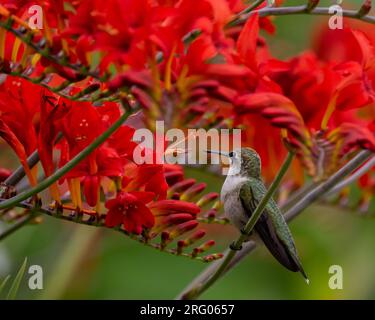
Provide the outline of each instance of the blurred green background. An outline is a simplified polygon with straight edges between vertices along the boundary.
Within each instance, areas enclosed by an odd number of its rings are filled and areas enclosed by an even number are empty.
[[[64,222],[45,216],[41,225],[27,226],[0,243],[0,280],[8,274],[15,275],[24,258],[28,257],[29,265],[36,264],[42,266],[44,273],[44,289],[32,291],[27,286],[27,282],[24,278],[18,297],[29,299],[172,299],[196,276],[205,268],[207,264],[165,254],[144,246],[110,230],[100,230],[94,227],[78,226],[72,223]],[[241,263],[205,293],[202,298],[213,299],[375,299],[375,219],[342,209],[319,205],[311,207],[290,224],[305,269],[312,281],[308,287],[300,275],[286,271],[274,260],[264,247],[259,247]],[[319,18],[304,15],[275,18],[278,32],[275,37],[267,37],[273,53],[278,57],[288,57],[308,47],[314,27]],[[231,227],[212,226],[209,233],[218,243],[215,251],[224,250],[237,234]],[[186,174],[208,183],[210,191],[219,191],[223,179],[195,169],[189,169]],[[328,285],[330,275],[327,271],[331,265],[340,265],[343,269],[343,290],[331,290]],[[0,166],[9,167],[17,167],[17,160],[1,147]],[[306,3],[292,0],[286,2],[292,5]],[[357,4],[361,1],[344,1],[345,6],[351,2]],[[0,224],[0,228],[6,228],[6,224]],[[323,5],[332,1],[322,1]]]

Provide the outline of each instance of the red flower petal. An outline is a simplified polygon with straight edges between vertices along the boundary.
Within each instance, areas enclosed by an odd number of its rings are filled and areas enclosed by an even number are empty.
[[[129,192],[129,193],[137,198],[137,201],[139,201],[145,204],[149,203],[150,202],[154,199],[155,195],[155,193],[151,192],[135,191],[131,191],[133,192]]]
[[[240,57],[246,66],[250,67],[253,71],[257,70],[256,52],[257,42],[259,30],[259,17],[257,13],[249,18],[246,23],[242,30],[237,42],[237,49]]]
[[[83,182],[85,199],[89,206],[93,207],[97,205],[98,200],[98,196],[100,184],[100,178],[97,176],[86,176]]]
[[[109,211],[108,212],[105,219],[105,225],[109,227],[114,227],[122,224],[124,217],[124,216],[123,212],[119,211],[114,209]]]
[[[152,213],[147,207],[142,204],[138,204],[136,209],[132,209],[127,212],[124,217],[123,220],[124,229],[130,233],[139,234],[142,232],[142,227],[149,228],[153,227],[155,221],[154,217]]]
[[[194,203],[187,202],[178,200],[161,200],[163,201],[159,201],[152,203],[148,206],[150,209],[154,214],[156,216],[166,215],[174,213],[189,213],[195,215],[196,215],[200,212],[200,208]]]
[[[271,120],[272,124],[278,127],[286,129],[290,131],[292,135],[301,140],[307,142],[309,141],[309,134],[302,117],[293,102],[283,95],[274,93],[266,92],[268,93],[257,93],[244,95],[238,98],[235,103],[237,107],[234,110],[240,114],[253,113],[259,113]]]

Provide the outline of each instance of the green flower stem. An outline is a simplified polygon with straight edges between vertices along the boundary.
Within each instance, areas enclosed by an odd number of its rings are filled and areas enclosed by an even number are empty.
[[[10,208],[40,192],[52,185],[52,184],[65,175],[103,143],[118,129],[129,116],[132,112],[127,111],[109,128],[101,135],[95,139],[92,143],[78,154],[70,161],[65,165],[59,169],[52,175],[47,178],[34,187],[29,190],[22,193],[0,203],[0,210]]]
[[[255,1],[248,7],[239,13],[238,15],[240,15],[248,13],[252,11],[258,7],[267,0],[258,0],[256,1]]]
[[[134,234],[130,234],[125,230],[119,227],[113,228],[106,226],[104,221],[105,219],[103,215],[99,221],[92,221],[89,219],[74,220],[73,218],[67,215],[61,214],[57,214],[54,210],[40,207],[41,208],[33,208],[33,205],[25,201],[24,201],[17,204],[16,207],[22,208],[24,209],[33,210],[34,216],[18,226],[18,227],[11,231],[5,231],[5,233],[0,235],[0,240],[2,240],[9,235],[23,226],[33,218],[34,218],[38,215],[45,215],[61,220],[66,221],[77,224],[93,227],[109,229],[120,233],[123,235],[144,245],[165,253],[183,257],[206,263],[212,262],[208,260],[203,256],[197,256],[193,257],[190,253],[183,252],[179,254],[175,248],[166,248],[162,251],[159,243],[153,243],[146,241],[141,237]],[[0,199],[0,203],[7,200],[3,199]]]
[[[254,10],[258,7],[264,2],[267,0],[258,0],[256,1],[255,1],[245,9],[237,14],[236,13],[236,17],[229,22],[226,26],[226,28],[229,28],[234,26],[237,25],[237,22],[242,16],[247,14]]]
[[[204,283],[192,289],[185,294],[184,293],[183,299],[195,299],[215,283],[220,277],[224,272],[231,261],[237,253],[236,249],[241,248],[242,244],[248,237],[264,210],[267,204],[279,186],[290,165],[292,161],[294,156],[293,152],[289,151],[287,157],[267,192],[248,221],[244,229],[244,234],[241,234],[239,238],[236,240],[231,249],[225,257],[223,262],[219,266],[210,278]]]

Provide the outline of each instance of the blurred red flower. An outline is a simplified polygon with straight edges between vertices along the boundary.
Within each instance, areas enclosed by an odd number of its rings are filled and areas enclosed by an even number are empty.
[[[144,228],[149,228],[153,227],[155,219],[151,211],[147,208],[146,204],[150,202],[154,197],[154,193],[150,192],[138,192],[135,191],[131,192],[122,192],[118,193],[116,198],[106,201],[106,207],[108,210],[105,222],[108,227],[114,227],[123,224],[125,230],[130,233],[140,234]]]

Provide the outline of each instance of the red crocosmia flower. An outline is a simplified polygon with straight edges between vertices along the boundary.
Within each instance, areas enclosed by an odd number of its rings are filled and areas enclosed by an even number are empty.
[[[335,81],[335,75],[330,66],[326,66],[318,60],[316,56],[310,52],[306,52],[292,59],[284,64],[284,68],[278,69],[273,68],[270,74],[272,78],[281,88],[281,92],[293,102],[303,118],[306,124],[311,128],[319,130],[321,126],[322,119],[326,110],[333,93]]]
[[[31,171],[28,165],[26,152],[23,146],[18,139],[13,133],[10,128],[6,125],[4,121],[0,118],[0,137],[4,139],[11,147],[14,151],[20,160],[21,163],[31,184],[34,185],[36,184],[36,180]]]
[[[87,201],[90,206],[97,205],[101,180],[104,176],[112,178],[122,176],[124,172],[123,166],[129,161],[130,155],[128,154],[133,146],[131,140],[134,130],[128,127],[122,127],[106,143],[95,150],[83,161],[74,168],[65,176],[68,180],[71,193],[79,197],[74,196],[73,202],[79,207],[81,207],[81,202],[79,196],[80,192],[80,181],[83,177],[84,193]],[[104,104],[103,109],[93,107],[89,102],[73,102],[70,107],[70,110],[63,119],[63,128],[62,130],[67,142],[68,148],[62,144],[62,149],[60,162],[62,165],[84,149],[114,121],[114,117],[118,114],[118,105],[112,104]],[[120,154],[117,152],[116,147],[119,147]]]
[[[22,63],[22,58],[25,53],[25,45],[11,33],[6,33],[5,30],[2,30],[3,36],[2,36],[4,40],[0,43],[0,51],[1,55],[0,56],[1,60],[0,69],[2,72],[9,73],[12,63]]]
[[[247,66],[254,71],[258,70],[257,62],[255,58],[256,57],[257,39],[258,41],[259,26],[258,13],[250,17],[242,30],[237,42],[237,48],[239,56],[243,62]]]
[[[26,6],[31,4],[34,1],[30,0],[3,0],[1,4],[3,6],[13,14],[18,14],[16,13],[20,12],[21,8],[25,8]]]
[[[258,151],[262,158],[262,162],[265,168],[265,179],[270,182],[279,169],[280,162],[281,162],[285,153],[285,149],[279,142],[281,133],[288,136],[290,142],[298,149],[298,153],[309,174],[313,175],[316,169],[309,163],[304,160],[311,156],[312,150],[310,149],[312,145],[311,134],[306,125],[302,116],[294,103],[282,94],[267,92],[260,92],[241,96],[235,101],[236,123],[244,124],[249,129],[244,132],[243,137],[243,143],[254,147]],[[296,164],[293,168],[293,176],[294,182],[298,185],[302,184],[301,177],[301,168]],[[272,137],[266,145],[261,137],[265,135]]]
[[[167,194],[168,186],[164,174],[164,170],[163,165],[153,164],[145,164],[138,166],[130,163],[125,166],[125,176],[123,180],[123,187],[125,191],[139,190],[148,191],[152,191],[159,200],[165,199]]]
[[[101,117],[101,121],[103,122],[105,128],[107,128],[111,126],[120,116],[121,115],[121,111],[118,103],[110,102],[105,102],[100,105],[101,106],[96,108],[97,111]]]
[[[108,177],[113,178],[122,176],[124,173],[124,163],[122,158],[118,154],[115,149],[103,146],[101,145],[93,155],[84,160],[63,177],[68,179],[79,178],[83,178],[84,195],[87,202],[90,206],[94,207],[97,205],[99,198],[100,185],[103,177]]]
[[[105,220],[106,227],[114,227],[123,224],[123,227],[128,233],[141,234],[143,228],[152,228],[155,222],[154,216],[146,204],[152,201],[155,195],[151,192],[120,192],[115,199],[108,200],[105,205],[108,210]]]
[[[366,127],[364,127],[351,123],[342,123],[337,129],[333,130],[330,134],[329,139],[335,141],[336,139],[341,140],[337,145],[341,147],[340,157],[350,152],[353,148],[360,147],[371,150],[371,151],[375,152],[375,134]]]
[[[155,202],[150,203],[148,206],[155,216],[164,216],[176,213],[187,213],[193,215],[191,216],[195,216],[200,212],[201,208],[194,203],[178,200],[170,200],[166,199],[168,200],[163,200]]]
[[[198,225],[198,223],[196,220],[197,215],[200,211],[200,207],[194,203],[178,200],[160,200],[162,201],[152,202],[147,206],[152,212],[156,220],[154,225],[153,231],[157,233],[166,228],[178,224],[177,228],[182,227],[188,226],[188,230],[187,228],[186,231],[190,230]]]
[[[363,68],[357,62],[351,61],[337,65],[336,63],[326,63],[318,60],[314,54],[310,53],[305,53],[288,61],[288,68],[271,73],[272,80],[280,85],[283,94],[293,101],[296,107],[301,114],[306,124],[309,129],[318,130],[329,128],[334,128],[344,121],[358,122],[359,118],[356,113],[349,110],[361,108],[361,112],[368,113],[372,107],[367,105],[370,101],[370,90],[365,89],[364,85],[370,85],[363,73]]]
[[[69,106],[64,101],[64,99],[58,98],[45,90],[41,99],[40,121],[38,141],[38,148],[39,156],[45,172],[46,176],[51,175],[54,169],[53,160],[53,154],[54,144],[56,141],[57,134],[62,130],[63,123],[63,119],[69,110]]]
[[[86,147],[98,136],[102,133],[105,129],[101,120],[102,118],[97,109],[88,102],[73,102],[70,107],[70,111],[64,118],[63,131],[69,145],[70,151],[70,157],[74,156]]]
[[[138,144],[133,141],[132,140],[135,130],[134,128],[127,126],[122,126],[107,140],[108,144],[108,146],[116,150],[116,151],[120,157],[124,159],[133,160],[133,155],[134,149],[138,146],[136,145]]]
[[[362,25],[358,25],[359,30],[347,28],[334,32],[325,28],[317,36],[315,42],[315,48],[319,57],[327,61],[338,63],[335,69],[341,77],[340,81],[337,85],[339,88],[339,95],[337,99],[337,108],[344,110],[362,107],[372,103],[374,105],[375,97],[375,91],[374,87],[375,77],[375,34]]]
[[[274,82],[279,85],[282,90],[277,93],[260,91],[252,94],[240,95],[235,101],[235,111],[241,118],[241,122],[248,122],[242,117],[249,113],[258,113],[268,120],[271,125],[286,129],[293,138],[292,142],[298,150],[300,158],[310,174],[314,176],[318,173],[314,155],[322,150],[324,142],[335,152],[330,155],[323,169],[326,175],[336,169],[344,153],[348,152],[359,146],[373,150],[374,137],[366,127],[368,123],[363,117],[348,109],[345,105],[355,108],[361,107],[362,113],[373,115],[369,107],[363,108],[370,101],[364,92],[362,74],[364,69],[356,62],[349,62],[342,64],[319,62],[314,54],[306,53],[291,60],[288,68],[283,67],[270,74]],[[265,151],[261,146],[259,151],[263,156],[270,153],[270,147],[268,144]],[[253,133],[252,145],[256,145],[256,137],[260,129]],[[251,122],[258,128],[260,123]],[[248,130],[246,136],[252,135]],[[355,89],[355,96],[351,93]],[[264,159],[270,159],[269,155]],[[296,176],[301,175],[298,171]],[[330,152],[327,148],[326,152]]]
[[[136,145],[131,139],[134,133],[134,129],[126,126],[122,126],[101,146],[91,153],[88,157],[69,172],[64,178],[70,179],[79,178],[83,178],[84,193],[87,203],[91,206],[95,206],[98,202],[101,182],[104,177],[113,178],[123,176],[124,172],[124,165],[132,160],[133,152]],[[71,110],[64,119],[64,135],[67,140],[69,148],[62,149],[62,164],[89,145],[103,130],[111,125],[119,115],[119,109],[117,104],[111,103],[106,103],[101,107],[96,108],[87,103],[75,103],[71,106]],[[147,183],[152,183],[152,179]]]
[[[96,175],[90,175],[84,177],[83,182],[84,193],[86,201],[89,206],[94,207],[97,205],[99,196],[100,186],[100,176]]]
[[[24,147],[27,155],[29,155],[37,148],[37,139],[36,128],[39,121],[39,114],[41,99],[44,91],[42,87],[31,83],[22,79],[10,76],[6,76],[5,81],[0,86],[0,117],[15,135]]]
[[[178,182],[183,180],[184,175],[183,168],[179,165],[167,164],[165,164],[163,165],[164,169],[164,175],[167,182],[169,186],[170,186]]]
[[[334,61],[338,63],[342,63],[348,61],[355,61],[359,63],[362,63],[364,56],[360,45],[353,31],[358,32],[358,31],[365,35],[372,45],[375,43],[375,31],[372,25],[358,21],[349,19],[345,19],[345,28],[333,30],[327,27],[326,21],[323,23],[318,31],[315,35],[313,46],[314,50],[319,58],[327,62]]]
[[[95,48],[107,52],[106,56],[101,61],[101,69],[104,70],[111,62],[116,61],[135,66],[143,67],[147,59],[145,52],[142,48],[144,45],[144,41],[150,34],[150,25],[153,21],[151,7],[147,0],[110,0],[104,3],[100,1],[95,2],[95,11],[91,5],[91,1],[87,1],[90,5],[85,9],[90,11],[89,20],[93,17],[96,22],[92,31],[93,35]],[[76,23],[75,28],[83,28]],[[86,13],[81,13],[85,17]]]
[[[375,100],[375,93],[374,89],[370,80],[367,76],[362,66],[355,62],[351,61],[338,65],[334,70],[338,72],[342,78],[338,84],[336,89],[337,93],[337,99],[336,103],[337,109],[344,110],[360,108],[372,104]]]
[[[53,160],[53,151],[55,146],[58,133],[62,131],[63,119],[69,110],[69,109],[62,98],[59,99],[46,90],[41,98],[40,117],[40,122],[38,138],[38,152],[41,163],[46,176],[51,176],[55,168]],[[60,194],[56,183],[51,185],[50,190],[52,196],[57,203],[60,203]]]
[[[74,15],[70,15],[69,20],[68,28],[62,32],[63,36],[67,36],[74,37],[81,36],[85,38],[92,38],[97,30],[98,24],[99,22],[103,22],[103,14],[100,14],[100,10],[96,10],[102,1],[94,0],[81,0]]]
[[[375,80],[375,53],[373,45],[369,40],[362,32],[353,30],[347,30],[348,36],[353,36],[360,50],[361,56],[360,61],[350,61],[344,62],[335,67],[334,70],[338,72],[341,77],[336,89],[337,93],[337,99],[336,103],[338,109],[345,110],[353,108],[359,108],[371,104],[375,101],[375,90],[372,82]]]
[[[276,93],[265,93],[255,93],[241,96],[236,101],[236,110],[239,114],[254,113],[260,113],[266,118],[270,120],[271,124],[277,127],[287,129],[297,140],[308,141],[309,137],[309,133],[306,128],[302,117],[293,102],[284,96]]]
[[[13,149],[20,159],[21,163],[24,167],[30,183],[35,184],[36,180],[29,168],[27,164],[27,158],[37,147],[37,132],[39,121],[39,111],[41,98],[43,90],[41,87],[21,79],[10,76],[6,76],[5,80],[0,86],[0,135]]]

